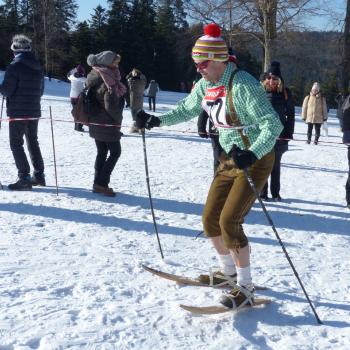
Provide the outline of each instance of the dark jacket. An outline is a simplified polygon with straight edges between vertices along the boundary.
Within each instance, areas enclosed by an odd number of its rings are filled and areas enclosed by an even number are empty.
[[[44,88],[44,76],[42,67],[39,62],[31,52],[22,52],[15,57],[6,70],[3,82],[0,86],[0,93],[6,96],[7,104],[7,115],[10,117],[41,117],[41,107],[40,103]]]
[[[277,113],[284,128],[283,129],[279,137],[285,139],[292,139],[293,137],[295,122],[295,108],[292,96],[290,90],[286,88],[281,93],[273,92],[266,92],[267,96],[271,103],[274,109]],[[278,144],[281,141],[288,142],[285,140],[277,140]]]
[[[99,141],[108,142],[115,142],[120,140],[120,128],[123,118],[122,113],[124,102],[124,97],[118,97],[114,92],[110,93],[98,72],[92,69],[90,73],[88,74],[86,82],[86,87],[92,88],[96,97],[96,111],[93,115],[89,116],[89,122],[94,123],[118,125],[118,127],[114,127],[90,125],[89,128],[89,133],[91,137]]]
[[[343,114],[342,123],[343,139],[343,143],[345,143],[349,145],[350,147],[350,95],[348,95],[345,99],[345,100],[342,107],[342,116]]]
[[[209,134],[208,137],[212,139],[219,140],[219,135],[218,131],[210,119],[208,113],[204,110],[202,110],[202,111],[198,118],[197,125],[198,130],[198,134],[202,135]],[[209,118],[209,129],[207,133],[207,124]]]

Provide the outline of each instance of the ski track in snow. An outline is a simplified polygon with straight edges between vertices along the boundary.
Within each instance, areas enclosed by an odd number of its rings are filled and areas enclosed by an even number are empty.
[[[346,149],[343,145],[321,143],[317,146],[295,141],[290,142],[290,150],[282,158],[282,203],[266,203],[267,208],[324,325],[318,326],[300,287],[258,203],[254,206],[245,223],[245,230],[251,241],[253,277],[256,283],[270,288],[258,294],[273,299],[273,304],[252,310],[208,316],[194,316],[179,308],[177,304],[211,305],[216,303],[222,291],[195,287],[182,287],[154,276],[142,269],[142,263],[171,272],[194,276],[218,265],[214,250],[203,236],[194,238],[202,230],[201,214],[212,176],[212,156],[210,142],[196,136],[196,120],[171,127],[147,131],[146,140],[152,196],[165,261],[161,261],[149,207],[141,136],[128,133],[131,117],[129,108],[124,111],[122,154],[112,176],[111,185],[118,192],[116,198],[101,197],[91,192],[95,151],[94,141],[87,134],[73,131],[68,95],[69,85],[53,81],[47,84],[47,90],[52,96],[45,95],[42,104],[44,117],[48,117],[48,108],[52,106],[53,118],[68,122],[54,122],[54,128],[59,194],[56,195],[50,120],[42,120],[39,125],[39,139],[46,167],[47,187],[37,187],[31,192],[11,192],[6,189],[0,193],[0,350],[123,349],[350,349],[349,251],[350,213],[345,207],[345,184],[347,173]],[[16,180],[16,171],[8,141],[8,123],[4,122],[0,131],[1,169],[1,182],[6,185]],[[158,101],[159,114],[171,109],[184,94],[161,92]],[[322,141],[340,142],[341,138],[338,123],[333,114],[329,121],[329,137],[321,137]],[[297,115],[295,139],[305,139],[306,126]]]

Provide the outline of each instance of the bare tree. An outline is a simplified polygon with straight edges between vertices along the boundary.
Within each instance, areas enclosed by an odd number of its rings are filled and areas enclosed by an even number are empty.
[[[207,23],[212,21],[217,23],[225,30],[230,44],[233,36],[240,35],[249,35],[258,41],[262,47],[264,52],[264,69],[266,70],[275,54],[275,42],[278,32],[288,30],[289,28],[298,29],[302,29],[302,21],[299,20],[308,16],[325,13],[325,8],[320,8],[318,0],[187,0],[186,4],[189,15],[194,19]],[[321,3],[325,4],[326,0]]]

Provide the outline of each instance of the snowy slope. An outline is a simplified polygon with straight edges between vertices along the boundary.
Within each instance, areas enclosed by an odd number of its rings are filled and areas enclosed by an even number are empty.
[[[341,136],[337,120],[332,116],[329,123],[329,135],[317,146],[304,144],[306,128],[298,114],[295,138],[290,144],[290,151],[283,156],[281,203],[267,203],[267,208],[324,325],[318,326],[293,273],[259,205],[255,204],[246,221],[245,229],[251,241],[253,276],[256,283],[268,286],[269,290],[259,293],[272,299],[273,303],[263,308],[212,316],[192,316],[179,308],[178,303],[214,305],[222,291],[181,286],[156,278],[141,269],[142,262],[169,271],[195,276],[217,265],[216,254],[205,237],[194,238],[202,229],[201,214],[212,176],[212,158],[210,142],[196,136],[196,121],[147,132],[146,142],[151,186],[160,238],[166,261],[161,262],[149,207],[141,136],[128,134],[131,117],[129,109],[125,109],[121,157],[112,176],[111,185],[118,193],[116,198],[104,198],[91,192],[95,151],[94,141],[87,134],[73,131],[68,95],[69,84],[53,81],[47,83],[42,105],[44,117],[39,126],[39,137],[45,162],[48,188],[35,188],[32,192],[0,192],[0,350],[117,349],[327,349],[350,349],[350,284],[349,279],[350,211],[345,208],[344,189],[347,173],[346,148],[340,144]],[[8,123],[3,121],[0,136],[1,167],[0,180],[5,185],[16,180],[16,170],[8,142]],[[160,92],[158,113],[169,111],[184,94]],[[53,111],[59,195],[56,195],[51,131],[48,111],[50,105]]]

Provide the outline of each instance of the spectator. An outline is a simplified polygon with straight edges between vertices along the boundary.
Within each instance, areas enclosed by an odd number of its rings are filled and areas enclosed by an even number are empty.
[[[198,133],[201,138],[210,138],[213,152],[214,164],[213,163],[214,172],[214,176],[220,163],[220,156],[223,151],[223,150],[219,142],[219,133],[213,123],[210,119],[208,114],[204,109],[200,114],[197,121]],[[207,123],[208,125],[209,123],[208,127],[209,132],[207,132]]]
[[[103,125],[89,125],[89,132],[90,136],[95,139],[97,154],[95,162],[95,173],[93,187],[93,192],[108,196],[115,196],[116,194],[113,189],[109,187],[111,174],[121,154],[120,131],[123,116],[124,96],[127,89],[121,82],[121,78],[118,66],[121,56],[111,51],[104,51],[97,54],[90,54],[87,58],[87,64],[93,68],[87,76],[86,86],[94,91],[96,102],[93,112],[90,117],[90,122]],[[113,125],[111,126],[104,126],[103,124]]]
[[[347,96],[347,95],[343,93],[339,93],[335,98],[335,102],[337,103],[337,111],[336,115],[339,121],[340,128],[342,129],[343,127],[343,112],[342,108],[344,103]]]
[[[319,141],[321,128],[322,124],[328,119],[327,106],[325,97],[322,94],[320,90],[320,86],[318,82],[315,82],[313,85],[309,95],[304,98],[302,109],[302,119],[308,124],[307,135],[307,143],[310,144],[311,142],[313,128],[315,127],[315,135],[314,144],[317,145]]]
[[[156,97],[158,90],[159,92],[159,87],[155,80],[151,80],[148,87],[146,91],[146,96],[148,96],[149,110],[155,112],[156,108]]]
[[[343,143],[347,145],[348,167],[348,176],[347,181],[345,186],[347,207],[350,209],[350,95],[348,95],[345,99],[345,100],[342,107],[343,115],[342,132],[343,130]]]
[[[25,120],[15,120],[10,122],[9,131],[10,145],[18,172],[18,181],[8,186],[9,190],[31,190],[33,185],[46,185],[44,170],[44,164],[38,140],[38,123],[41,116],[41,99],[44,89],[44,75],[42,67],[31,51],[32,51],[31,40],[26,36],[22,34],[13,36],[11,48],[14,54],[14,59],[6,70],[3,82],[0,86],[0,93],[6,96],[8,117],[13,119],[20,118]],[[30,176],[30,167],[23,146],[24,142],[23,137],[25,137],[32,164],[34,169],[33,176]]]
[[[135,124],[135,119],[137,111],[143,109],[143,97],[145,88],[147,81],[145,75],[142,74],[140,70],[134,68],[126,77],[128,82],[130,97],[130,105],[133,123],[130,129],[131,134],[139,131]]]
[[[288,149],[288,141],[293,138],[295,119],[295,109],[294,104],[290,90],[285,87],[283,78],[282,77],[280,69],[280,62],[274,61],[267,72],[262,77],[262,84],[266,92],[267,97],[270,101],[274,109],[278,115],[283,126],[283,129],[279,137],[276,141],[274,148],[275,152],[275,159],[270,178],[270,188],[272,199],[275,201],[281,201],[280,190],[280,182],[281,160],[282,156]],[[264,200],[268,200],[268,183],[267,181],[261,193],[261,198]]]
[[[84,87],[85,87],[86,77],[85,69],[79,64],[78,66],[70,71],[67,76],[71,83],[70,96],[70,100],[73,107],[76,103],[77,103],[79,94],[83,91]],[[74,130],[79,131],[84,131],[83,128],[83,124],[79,123],[75,123],[75,125]]]

